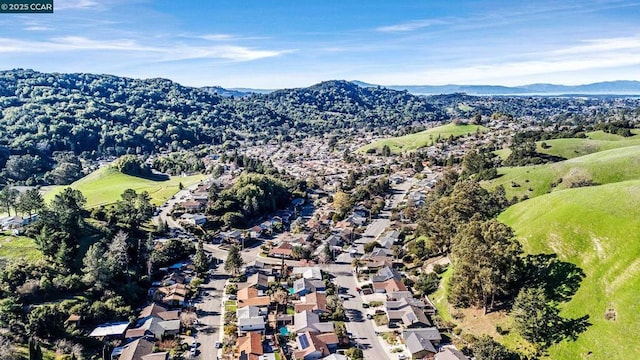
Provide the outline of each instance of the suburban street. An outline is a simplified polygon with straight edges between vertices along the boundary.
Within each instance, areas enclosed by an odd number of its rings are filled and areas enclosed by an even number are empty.
[[[346,295],[350,298],[343,302],[346,315],[351,320],[345,323],[347,329],[353,336],[353,340],[363,351],[364,359],[389,359],[386,351],[380,337],[376,335],[372,320],[366,319],[366,312],[362,305],[363,301],[361,297],[356,290],[356,283],[350,264],[338,264],[322,265],[323,270],[332,274],[336,277],[335,281],[338,286],[346,289]]]
[[[222,265],[219,265],[214,274],[210,276],[208,282],[202,285],[202,296],[194,304],[197,309],[198,320],[201,324],[197,326],[196,340],[200,343],[199,350],[199,358],[203,360],[216,360],[218,356],[223,355],[218,353],[222,349],[216,349],[214,345],[218,341],[222,341],[223,323],[221,308],[224,300],[224,288],[227,277]]]

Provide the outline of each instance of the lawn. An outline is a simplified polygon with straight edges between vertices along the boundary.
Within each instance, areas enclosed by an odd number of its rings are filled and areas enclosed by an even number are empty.
[[[587,133],[588,138],[575,138],[557,139],[542,141],[537,143],[538,147],[537,152],[544,153],[569,159],[598,152],[618,148],[640,145],[640,135],[636,135],[629,137],[624,137],[612,134],[605,133],[601,131]],[[547,148],[542,148],[543,141],[547,146]]]
[[[225,301],[225,312],[230,312],[235,313],[237,310],[237,301],[233,300],[229,300]]]
[[[82,192],[87,199],[87,208],[91,208],[112,203],[120,199],[120,195],[127,189],[132,189],[138,192],[146,191],[150,194],[152,203],[156,205],[162,204],[174,194],[179,191],[179,184],[181,183],[186,187],[204,179],[208,176],[200,174],[185,177],[175,176],[167,180],[154,180],[127,175],[108,167],[103,167],[90,174],[83,178],[76,181],[69,186]],[[45,200],[49,201],[65,187],[63,186],[53,188],[45,194]]]
[[[404,151],[410,151],[433,144],[439,138],[446,139],[452,136],[455,138],[475,133],[478,131],[486,131],[485,127],[478,125],[458,125],[451,123],[449,124],[437,127],[417,133],[391,138],[381,139],[360,148],[357,151],[363,153],[370,149],[376,149],[380,151],[384,145],[388,145],[393,153],[400,153]]]
[[[569,188],[571,183],[583,180],[589,180],[597,184],[605,184],[636,179],[640,179],[640,145],[603,151],[555,163],[541,165],[520,167],[508,167],[498,169],[499,177],[483,184],[488,188],[494,188],[499,185],[504,185],[509,200],[514,196],[521,198],[524,194],[531,198],[553,191]],[[563,181],[554,188],[551,183],[557,182],[561,177]],[[520,185],[515,188],[513,184]]]
[[[8,233],[0,233],[0,258],[11,260],[23,259],[29,261],[34,261],[43,258],[43,255],[37,247],[33,239],[23,236],[15,236]]]
[[[640,288],[640,236],[640,180],[634,180],[599,186],[559,191],[514,205],[502,214],[499,219],[513,227],[526,252],[534,254],[541,253],[557,253],[560,259],[577,265],[585,272],[586,276],[574,297],[563,306],[562,315],[573,318],[588,315],[591,326],[574,341],[565,341],[550,348],[549,357],[553,359],[582,359],[588,357],[594,359],[623,359],[640,358],[640,304],[637,299]],[[610,308],[616,315],[615,320],[606,320],[604,314]]]

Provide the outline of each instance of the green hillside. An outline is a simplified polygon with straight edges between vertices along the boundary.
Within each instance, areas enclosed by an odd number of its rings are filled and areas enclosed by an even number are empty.
[[[573,263],[582,268],[586,275],[574,298],[564,306],[563,316],[575,318],[588,314],[591,325],[574,343],[565,341],[550,348],[549,355],[551,359],[625,359],[640,358],[640,303],[637,298],[640,288],[640,211],[640,180],[635,180],[599,186],[559,191],[514,205],[502,214],[499,219],[513,227],[527,253],[557,253],[560,259]],[[616,315],[615,320],[605,320],[605,311],[613,309]]]
[[[603,151],[555,163],[534,166],[502,168],[498,170],[499,177],[487,183],[487,187],[493,188],[501,184],[505,187],[508,199],[516,195],[520,198],[524,195],[531,197],[539,196],[554,190],[570,188],[572,183],[583,181],[589,181],[599,184],[605,184],[636,179],[640,179],[640,145],[626,147]],[[557,182],[561,177],[563,181],[552,188],[552,183]]]
[[[150,194],[153,204],[159,205],[164,202],[179,190],[179,183],[182,183],[185,187],[196,183],[206,178],[206,175],[194,175],[185,177],[175,176],[167,180],[160,181],[137,177],[124,174],[108,167],[104,167],[69,185],[73,188],[80,190],[87,199],[87,203],[86,207],[90,208],[115,202],[120,199],[120,195],[127,189],[132,189],[138,192],[146,191]],[[45,194],[45,200],[49,201],[59,192],[65,187],[63,186],[54,188]]]
[[[624,137],[617,135],[605,133],[602,131],[587,133],[588,138],[576,138],[556,139],[538,142],[538,152],[561,157],[569,159],[598,152],[618,148],[640,145],[640,135],[628,137]],[[543,142],[548,146],[545,148],[541,147]],[[639,131],[634,130],[635,134]]]
[[[384,145],[388,145],[393,153],[399,153],[403,151],[408,151],[415,150],[419,148],[427,146],[439,138],[446,139],[451,136],[456,137],[464,136],[468,134],[472,134],[479,130],[486,131],[485,127],[478,125],[458,125],[452,123],[420,132],[403,136],[378,140],[373,142],[358,149],[359,152],[365,152],[370,149],[376,149],[380,150]]]

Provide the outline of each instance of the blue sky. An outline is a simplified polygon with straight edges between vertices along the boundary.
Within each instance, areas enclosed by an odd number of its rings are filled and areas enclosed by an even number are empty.
[[[440,1],[260,0],[171,0],[55,0],[55,14],[0,14],[0,69],[27,68],[49,72],[81,72],[104,73],[140,78],[165,77],[190,86],[219,85],[226,87],[276,88],[306,86],[329,79],[359,80],[383,85],[462,84],[521,85],[531,83],[581,84],[609,80],[640,80],[640,1],[595,0],[569,1]]]

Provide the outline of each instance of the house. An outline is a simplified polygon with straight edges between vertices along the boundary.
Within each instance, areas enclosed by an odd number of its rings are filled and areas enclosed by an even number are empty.
[[[262,335],[259,333],[253,332],[249,332],[244,336],[237,338],[236,345],[237,351],[239,355],[238,358],[240,360],[258,360],[260,356],[264,354],[262,343]]]
[[[377,272],[372,278],[372,282],[384,282],[391,279],[395,279],[399,280],[403,277],[402,276],[398,271],[390,267],[386,266],[377,271]]]
[[[186,213],[180,216],[180,220],[181,222],[195,226],[202,225],[206,224],[207,220],[206,216],[202,214],[194,214]]]
[[[170,306],[181,306],[185,305],[185,299],[187,295],[188,290],[186,284],[177,283],[172,285],[161,287],[157,289],[154,295],[154,299],[161,301],[161,302]]]
[[[103,338],[109,337],[114,338],[123,338],[126,331],[129,326],[129,322],[120,322],[116,323],[108,323],[97,326],[89,335],[90,337]]]
[[[301,302],[294,304],[295,313],[298,313],[304,311],[311,311],[320,315],[321,314],[328,312],[327,308],[326,297],[325,293],[314,292],[308,294],[301,298]]]
[[[152,316],[141,322],[139,322],[139,327],[128,330],[124,338],[131,339],[152,335],[156,339],[162,339],[164,335],[177,335],[180,329],[181,323],[179,319],[171,320],[163,320],[158,317]]]
[[[249,229],[251,239],[252,238],[258,238],[262,235],[263,229],[261,226],[256,225]]]
[[[320,334],[316,334],[309,332],[298,333],[296,340],[299,350],[293,353],[293,358],[297,360],[315,360],[327,356],[332,352],[336,350],[338,343],[338,339],[335,333]]]
[[[187,211],[198,211],[203,210],[205,206],[202,202],[193,200],[187,200],[180,203],[181,208],[182,207]]]
[[[271,298],[268,296],[262,295],[262,292],[255,288],[248,287],[238,291],[237,296],[237,307],[240,308],[248,306],[267,307],[271,304]]]
[[[223,238],[226,241],[231,242],[235,242],[239,241],[242,235],[242,233],[238,230],[229,230],[231,231],[223,232],[220,234]]]
[[[419,299],[414,298],[412,292],[408,291],[397,291],[395,292],[387,293],[387,298],[389,302],[394,301],[399,301],[403,299],[410,305],[415,306],[419,308],[424,310],[428,308],[427,304],[423,301]]]
[[[269,286],[268,276],[262,273],[255,273],[247,278],[247,281],[248,287],[252,287],[257,289],[260,290],[266,290],[270,287]]]
[[[164,360],[168,359],[168,352],[157,353],[153,353],[154,342],[148,340],[144,338],[140,338],[121,347],[114,348],[111,354],[111,360],[147,360],[152,359],[157,360],[164,359]],[[153,354],[153,357],[148,357]]]
[[[437,351],[431,342],[418,334],[412,333],[405,339],[405,344],[407,348],[411,355],[412,359],[432,359],[437,352]]]
[[[376,293],[390,293],[400,291],[407,291],[406,286],[398,279],[393,278],[382,282],[373,282],[373,288]]]
[[[322,272],[320,268],[316,266],[312,266],[314,267],[297,267],[293,268],[292,273],[293,276],[297,277],[301,277],[310,280],[322,280]]]
[[[267,264],[262,261],[258,259],[256,259],[246,265],[246,270],[248,274],[252,274],[258,272],[264,273],[264,274],[268,275],[272,273],[272,269],[271,264]]]
[[[320,322],[319,315],[313,312],[309,311],[303,311],[294,315],[294,329],[296,333],[306,332],[321,333],[326,333],[334,331],[334,326],[333,322]]]
[[[435,355],[435,360],[467,360],[470,359],[461,352],[455,348],[450,346],[446,346],[441,349],[441,351],[436,354]]]
[[[387,301],[385,305],[388,318],[390,322],[401,322],[405,328],[421,328],[430,327],[431,324],[423,310],[415,306],[409,305],[405,298],[398,301]]]
[[[325,292],[325,287],[324,283],[320,280],[311,280],[304,278],[296,280],[293,284],[293,293],[302,296],[306,295],[306,294],[318,291]]]
[[[245,306],[247,307],[240,308],[236,311],[237,317],[238,332],[240,336],[246,333],[254,331],[263,334],[266,328],[264,316],[260,309],[255,306]]]
[[[283,257],[288,259],[292,258],[293,247],[291,243],[289,242],[282,242],[277,246],[273,248],[269,251],[269,256],[272,257],[282,258]]]

